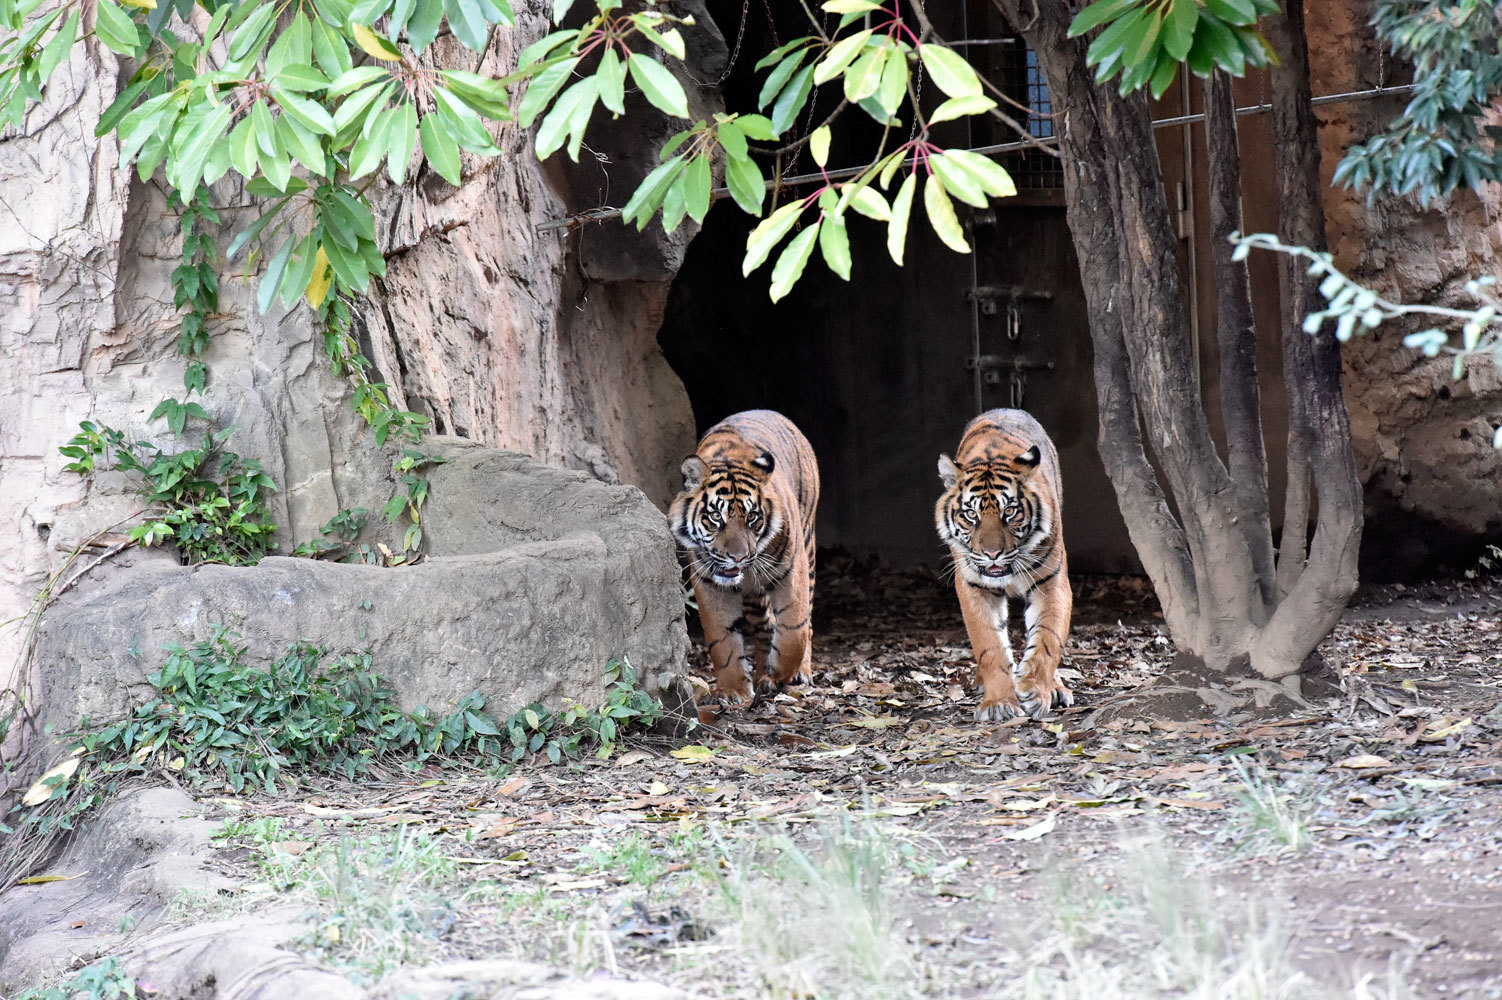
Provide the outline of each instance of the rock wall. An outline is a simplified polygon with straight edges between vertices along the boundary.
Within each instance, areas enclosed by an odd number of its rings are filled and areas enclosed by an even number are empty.
[[[1364,549],[1381,557],[1362,559],[1367,578],[1430,572],[1445,563],[1451,570],[1470,567],[1485,541],[1502,536],[1502,457],[1491,445],[1493,429],[1502,422],[1502,382],[1497,367],[1485,360],[1471,366],[1463,380],[1453,380],[1450,358],[1430,359],[1401,345],[1402,336],[1428,324],[1386,325],[1377,333],[1353,340],[1344,350],[1347,398],[1367,509]],[[1473,302],[1464,290],[1467,280],[1483,275],[1502,276],[1502,191],[1461,192],[1424,210],[1409,202],[1384,199],[1369,207],[1364,195],[1330,185],[1324,195],[1330,242],[1340,268],[1393,300],[1456,306]],[[1369,4],[1361,0],[1308,4],[1313,92],[1318,95],[1356,92],[1404,82],[1402,65],[1380,54],[1368,22]],[[1327,183],[1348,147],[1375,134],[1406,105],[1407,97],[1395,96],[1320,106],[1323,173]]]
[[[623,204],[669,123],[644,105],[629,109],[630,130],[600,121],[582,167],[537,164],[528,134],[511,124],[495,129],[504,155],[488,162],[466,160],[459,189],[425,169],[403,189],[375,188],[378,227],[389,270],[357,320],[364,349],[406,407],[431,415],[436,430],[519,451],[608,481],[638,485],[661,507],[671,495],[675,465],[694,443],[694,424],[685,392],[656,347],[655,336],[668,285],[695,227],[673,234],[538,232],[538,224],[606,203]],[[124,476],[67,474],[57,450],[86,418],[121,428],[136,439],[166,441],[164,429],[145,420],[159,400],[183,395],[169,276],[178,261],[179,228],[155,182],[137,182],[119,166],[115,141],[94,139],[94,126],[129,71],[91,39],[78,45],[20,131],[0,131],[0,355],[8,369],[0,393],[0,495],[10,499],[0,519],[0,621],[17,616],[86,541],[139,511],[140,499]],[[350,410],[348,386],[332,375],[305,307],[261,316],[254,309],[255,282],[224,273],[209,354],[210,384],[202,402],[218,422],[238,426],[231,449],[260,460],[281,489],[274,499],[283,549],[310,537],[339,507],[378,507],[391,495],[390,460]],[[712,82],[725,60],[725,45],[698,3],[683,3],[684,13],[699,7],[698,63],[679,69],[699,113],[719,109]],[[510,66],[519,50],[547,29],[542,4],[526,4],[486,58],[488,67]],[[224,217],[221,247],[256,214],[243,193],[222,181],[210,198]],[[14,627],[0,631],[0,687],[6,687],[24,636]],[[174,557],[165,552],[140,552],[99,568],[101,578]],[[609,188],[581,179],[608,175]]]

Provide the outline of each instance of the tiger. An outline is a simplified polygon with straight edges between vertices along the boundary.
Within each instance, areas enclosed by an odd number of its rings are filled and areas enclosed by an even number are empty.
[[[954,583],[983,691],[976,721],[997,721],[1024,715],[1039,718],[1055,707],[1073,705],[1073,693],[1056,677],[1071,622],[1073,601],[1062,529],[1062,499],[1059,463],[1054,444],[1037,420],[1021,409],[993,409],[976,417],[966,426],[953,459],[941,453],[937,468],[945,490],[934,508],[937,532],[954,557]],[[1014,659],[1008,635],[1008,599],[1025,600],[1026,645],[1020,661]]]
[[[820,490],[817,462],[810,443],[790,420],[772,410],[749,410],[729,416],[705,433],[694,452],[681,465],[685,485],[669,506],[670,531],[687,558],[702,627],[715,674],[713,697],[723,705],[747,704],[754,699],[753,686],[764,694],[796,680],[811,682],[811,612],[815,573],[815,516]]]

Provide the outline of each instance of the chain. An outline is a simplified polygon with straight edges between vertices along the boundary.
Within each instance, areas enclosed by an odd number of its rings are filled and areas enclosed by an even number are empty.
[[[1014,368],[1010,374],[1009,389],[1010,406],[1014,409],[1022,409],[1024,404],[1027,378],[1025,372],[1019,368]]]
[[[744,37],[748,19],[750,0],[744,0],[740,23],[735,43],[729,57],[725,70],[716,82],[716,86],[723,85],[730,75],[738,59]]]
[[[1021,309],[1017,299],[1013,298],[1008,301],[1006,317],[1006,334],[1009,340],[1016,341],[1020,338],[1021,326]]]

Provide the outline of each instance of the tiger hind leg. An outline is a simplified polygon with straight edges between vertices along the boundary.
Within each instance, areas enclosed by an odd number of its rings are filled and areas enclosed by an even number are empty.
[[[1029,597],[1024,616],[1026,627],[1026,645],[1022,658],[1012,667],[1012,678],[1021,708],[1032,718],[1041,718],[1052,709],[1073,706],[1074,695],[1058,678],[1057,673],[1070,627],[1072,611],[1072,592],[1066,574],[1062,569],[1054,578],[1036,589]]]

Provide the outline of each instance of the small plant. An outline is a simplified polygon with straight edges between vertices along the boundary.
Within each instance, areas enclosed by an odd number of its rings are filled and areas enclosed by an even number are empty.
[[[320,538],[297,544],[292,554],[299,557],[318,558],[339,556],[342,561],[355,561],[361,553],[349,551],[366,525],[369,513],[367,507],[352,508],[342,508],[320,528]],[[369,547],[361,546],[362,550]]]
[[[601,871],[624,873],[629,882],[647,889],[660,880],[666,871],[667,866],[658,850],[639,833],[634,831],[625,838],[606,847],[591,845],[582,851],[590,859],[577,870],[582,872]]]
[[[387,551],[390,563],[394,565],[411,560],[420,550],[422,542],[421,511],[428,494],[429,484],[427,478],[417,473],[423,467],[442,463],[447,460],[440,456],[426,454],[411,448],[404,448],[395,463],[394,471],[402,488],[385,505],[383,513],[388,523],[395,523],[405,514],[411,521],[404,534],[400,553],[394,555]]]
[[[1464,571],[1465,578],[1475,580],[1484,573],[1489,574],[1495,573],[1498,566],[1502,564],[1502,548],[1494,544],[1487,544],[1483,553],[1477,557],[1476,565]]]
[[[208,370],[200,358],[210,343],[206,320],[218,309],[218,272],[213,237],[201,228],[203,223],[219,224],[219,216],[199,192],[185,205],[181,205],[178,191],[169,188],[169,202],[175,207],[181,207],[181,263],[171,274],[175,307],[184,310],[179,331],[178,352],[189,359],[184,374],[184,384],[188,395],[205,390]]]
[[[120,430],[84,420],[77,435],[58,450],[71,460],[64,470],[87,476],[101,469],[135,474],[141,478],[141,492],[148,506],[143,521],[127,531],[131,541],[147,547],[164,542],[172,544],[187,564],[216,563],[250,566],[272,550],[274,529],[268,500],[277,487],[256,460],[244,458],[222,447],[234,432],[233,426],[204,434],[198,447],[171,454],[147,443],[128,443]],[[167,399],[152,412],[151,421],[165,417],[173,432],[181,434],[189,419],[210,420],[210,416],[199,403]]]
[[[1293,853],[1308,847],[1313,841],[1309,819],[1297,796],[1279,784],[1272,782],[1262,773],[1250,771],[1237,759],[1234,763],[1241,785],[1236,794],[1240,808],[1233,814],[1223,837],[1234,841],[1238,849],[1252,853]]]
[[[137,996],[135,980],[124,971],[117,959],[111,957],[95,962],[80,970],[72,977],[51,988],[26,990],[18,995],[16,1000],[76,1000],[81,997],[85,1000],[118,1000],[123,997],[132,1000]]]
[[[533,704],[513,714],[506,722],[506,731],[511,743],[511,760],[520,760],[529,753],[543,752],[555,764],[565,758],[578,759],[586,745],[595,744],[597,757],[604,760],[612,754],[621,730],[634,726],[651,726],[659,716],[660,706],[651,696],[637,686],[635,671],[627,660],[611,660],[605,669],[606,697],[604,704],[594,709],[575,704],[558,713],[550,712],[539,704]]]

